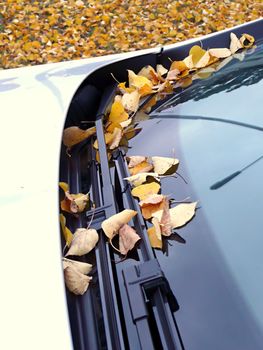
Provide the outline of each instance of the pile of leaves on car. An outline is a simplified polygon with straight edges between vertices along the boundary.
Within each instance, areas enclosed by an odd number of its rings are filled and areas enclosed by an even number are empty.
[[[235,34],[230,34],[230,48],[214,48],[206,50],[197,45],[193,46],[184,60],[173,61],[168,69],[160,65],[143,67],[138,73],[128,70],[128,84],[124,82],[119,83],[114,100],[107,114],[104,124],[104,134],[108,155],[109,162],[115,150],[119,147],[128,149],[128,141],[140,131],[136,126],[139,121],[149,118],[147,114],[158,101],[173,92],[174,88],[179,86],[184,87],[189,86],[193,80],[209,76],[220,69],[230,61],[233,57],[240,58],[237,53],[240,49],[251,48],[254,44],[254,37],[244,33],[239,39]],[[175,175],[179,165],[179,160],[174,157],[161,157],[157,155],[126,156],[127,166],[131,175],[125,179],[131,187],[131,194],[138,200],[142,216],[152,225],[148,229],[149,240],[152,248],[162,249],[163,237],[170,237],[175,229],[183,226],[194,217],[197,203],[181,203],[171,208],[171,202],[168,194],[161,194],[161,184],[162,178]],[[89,253],[97,244],[99,236],[96,230],[91,228],[78,228],[74,234],[67,228],[65,216],[60,213],[60,218],[62,229],[66,243],[67,252],[63,260],[66,284],[69,290],[76,294],[82,294],[87,290],[91,277],[86,275],[91,271],[92,265],[85,263],[81,263],[67,257],[81,256]],[[135,246],[141,238],[130,224],[133,217],[138,214],[135,210],[125,209],[102,222],[101,227],[113,248],[125,257]],[[67,183],[59,183],[65,194],[60,206],[62,211],[73,215],[77,215],[85,210],[89,201],[89,194],[72,194]],[[99,147],[98,142],[95,138],[97,128],[93,127],[86,130],[75,127],[69,127],[64,130],[63,141],[69,157],[71,147],[93,136],[94,137],[93,146],[97,153],[97,160],[99,163]],[[116,242],[118,237],[118,246],[112,242]]]

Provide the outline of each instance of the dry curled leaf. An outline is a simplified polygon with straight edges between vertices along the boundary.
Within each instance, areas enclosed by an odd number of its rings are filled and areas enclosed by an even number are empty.
[[[122,97],[122,104],[127,112],[135,112],[137,111],[139,106],[140,96],[139,92],[136,89],[135,91],[128,93],[124,93],[124,95]]]
[[[147,158],[144,156],[129,156],[131,157],[127,157],[128,163],[128,168],[132,168],[141,163],[145,161],[146,161]]]
[[[164,195],[152,194],[154,195],[150,195],[145,199],[139,202],[139,204],[141,208],[142,214],[145,219],[150,219],[156,211],[158,211],[164,208],[165,204],[165,199],[166,199]]]
[[[242,46],[239,39],[237,37],[234,33],[231,33],[230,36],[230,41],[231,39],[230,46],[230,50],[232,54],[236,53],[238,50],[242,48]]]
[[[116,128],[115,128],[112,134],[112,139],[109,143],[109,149],[112,150],[118,147],[120,143],[122,136],[122,129]]]
[[[74,214],[83,212],[85,209],[89,200],[89,195],[80,193],[78,194],[70,194],[67,190],[65,193],[65,197],[61,202],[61,208],[62,210],[70,213],[74,213]]]
[[[163,205],[163,209],[161,218],[160,222],[161,234],[165,236],[170,236],[172,232],[172,227],[171,216],[169,206],[169,202],[167,197],[165,197]]]
[[[162,249],[162,242],[161,231],[158,219],[157,218],[153,218],[152,220],[153,226],[149,228],[148,229],[147,231],[150,243],[152,248],[157,248]]]
[[[255,41],[254,37],[248,34],[242,34],[241,39],[240,37],[240,42],[243,48],[248,48],[252,47]]]
[[[153,165],[146,161],[144,161],[140,163],[132,168],[129,169],[129,171],[131,175],[135,175],[139,173],[145,172],[149,172],[153,169]]]
[[[96,128],[94,127],[92,127],[86,130],[83,130],[78,127],[74,126],[68,128],[66,128],[63,133],[63,141],[64,145],[70,148],[75,145],[83,141],[96,133]]]
[[[68,228],[67,226],[66,228],[66,219],[64,215],[62,214],[60,214],[59,217],[62,230],[65,241],[66,241],[66,245],[69,247],[71,243],[73,238],[73,234],[72,233]]]
[[[145,199],[149,196],[153,194],[157,194],[159,192],[160,188],[160,184],[159,184],[155,182],[151,182],[153,183],[149,183],[143,184],[137,187],[133,188],[131,192],[134,197],[138,197],[141,201]]]
[[[163,65],[159,64],[157,64],[156,68],[157,74],[159,74],[161,76],[165,75],[168,71]]]
[[[69,191],[69,185],[67,183],[63,182],[59,182],[59,186],[64,192]]]
[[[77,256],[81,256],[90,252],[96,245],[98,241],[99,237],[98,232],[94,229],[92,229],[78,228],[75,232],[68,252],[67,252],[66,256],[76,255]]]
[[[230,56],[231,54],[231,50],[226,48],[212,48],[214,49],[209,49],[208,51],[211,56],[218,58],[225,58]]]
[[[77,261],[65,258],[63,258],[62,261],[63,265],[63,269],[64,269],[68,267],[72,267],[73,268],[79,272],[83,274],[87,274],[92,270],[92,266],[91,264]]]
[[[71,266],[67,266],[64,270],[64,277],[67,288],[73,293],[77,295],[83,295],[86,291],[88,288],[89,284],[92,279],[92,277],[84,275]]]
[[[112,216],[109,218],[103,221],[101,226],[105,234],[110,240],[117,234],[119,230],[123,225],[128,223],[137,213],[136,211],[128,209],[126,209],[121,212]]]
[[[157,173],[146,172],[144,173],[139,173],[135,175],[125,178],[124,179],[128,181],[134,187],[136,187],[146,182],[150,179],[153,180],[153,179],[156,181],[160,181],[159,177]]]
[[[175,207],[171,209],[170,208],[171,225],[173,229],[183,226],[193,218],[195,214],[195,210],[196,208],[197,202],[192,202],[194,203],[186,203],[180,204]],[[161,221],[163,210],[154,213],[153,216],[157,218],[160,222]]]
[[[154,168],[154,172],[160,174],[158,175],[163,175],[169,173],[169,174],[174,173],[177,171],[179,164],[179,160],[175,158],[164,157],[160,157],[154,156],[155,157],[151,157],[153,164]]]
[[[137,242],[141,239],[140,237],[133,228],[132,229],[129,225],[125,224],[119,230],[119,249],[121,253],[121,254],[125,255],[129,252],[128,251],[132,250]]]

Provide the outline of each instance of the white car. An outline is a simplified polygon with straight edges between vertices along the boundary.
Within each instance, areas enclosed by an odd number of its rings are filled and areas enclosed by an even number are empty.
[[[260,146],[263,124],[259,117],[259,103],[263,94],[262,78],[263,74],[263,20],[261,19],[231,29],[166,47],[109,56],[0,71],[1,142],[1,271],[2,283],[0,303],[1,323],[1,349],[82,349],[132,349],[261,350],[263,345],[262,252],[262,202],[262,188],[259,178],[261,167],[242,186],[238,176],[260,163],[262,150]],[[152,154],[167,155],[167,141],[174,137],[177,118],[187,120],[180,131],[183,141],[176,151],[181,152],[182,173],[191,183],[196,176],[201,182],[193,185],[193,190],[185,190],[186,184],[181,180],[182,187],[177,193],[183,195],[191,193],[202,204],[195,218],[175,239],[187,244],[170,243],[169,256],[151,248],[145,234],[145,225],[140,218],[133,224],[141,227],[142,242],[135,255],[123,261],[110,247],[103,234],[92,258],[94,262],[93,282],[83,297],[66,292],[61,261],[63,247],[59,219],[59,181],[68,182],[75,194],[84,188],[91,189],[97,209],[94,221],[95,228],[100,231],[101,221],[123,208],[137,209],[137,204],[126,192],[120,177],[128,174],[122,160],[115,160],[116,173],[101,161],[101,168],[88,168],[95,158],[91,148],[73,148],[71,157],[66,156],[61,145],[63,129],[73,125],[84,127],[97,118],[97,133],[102,124],[101,117],[112,98],[114,78],[125,80],[127,68],[138,72],[143,66],[159,63],[167,66],[170,59],[185,57],[190,47],[201,42],[204,48],[228,46],[230,32],[240,35],[245,32],[255,37],[257,48],[250,51],[242,62],[238,59],[201,83],[185,89],[185,93],[161,103],[152,114],[152,118],[143,125],[143,132],[135,137],[128,154]],[[212,120],[209,112],[213,99],[208,96],[219,95],[217,108],[213,110],[214,118],[220,124],[243,125],[243,130],[257,130],[257,133],[238,133],[237,129],[209,129],[204,120]],[[238,109],[244,111],[246,105],[252,122],[242,119],[221,120],[224,107],[233,116]],[[82,217],[71,219],[71,230],[87,223]],[[194,159],[188,168],[183,166],[192,153]],[[243,81],[234,81],[249,67]],[[225,144],[231,157],[224,162]],[[226,236],[223,221],[228,224],[229,230]],[[207,139],[207,144],[198,144],[199,139]],[[92,215],[89,211],[84,217],[89,221]],[[238,235],[234,226],[240,220]],[[225,86],[224,79],[234,73]],[[259,75],[249,79],[256,69]],[[249,150],[246,154],[243,149],[244,143]],[[202,165],[198,156],[202,152]],[[221,94],[227,89],[231,94]],[[235,146],[231,152],[231,141]],[[235,188],[227,187],[231,182]],[[219,90],[212,91],[211,85]],[[242,85],[247,86],[239,93]]]

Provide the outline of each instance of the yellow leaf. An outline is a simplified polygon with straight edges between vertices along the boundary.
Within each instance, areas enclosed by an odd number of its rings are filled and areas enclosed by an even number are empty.
[[[137,213],[136,211],[128,209],[126,209],[121,212],[112,216],[109,218],[103,221],[101,226],[105,234],[110,240],[117,234],[119,230],[123,225],[128,223]]]
[[[183,61],[187,67],[189,69],[195,68],[194,67],[193,59],[192,57],[194,56],[190,55],[186,57]]]
[[[94,127],[88,128],[90,129],[84,130],[80,129],[80,128],[75,126],[67,128],[66,128],[63,133],[63,144],[69,148],[83,141],[96,133],[96,128]]]
[[[121,102],[117,101],[115,101],[112,105],[110,114],[108,120],[111,122],[119,123],[128,119],[129,117],[128,113],[126,112],[125,111],[124,107]]]
[[[242,34],[241,39],[240,37],[240,42],[243,48],[248,48],[252,47],[255,41],[254,37],[248,34]]]
[[[188,68],[184,61],[173,61],[171,65],[170,70],[174,70],[175,69],[179,70],[179,72],[182,72],[188,69]]]
[[[83,212],[86,207],[89,200],[89,198],[88,194],[84,194],[80,193],[76,194],[71,194],[67,191],[66,190],[64,200],[61,201],[61,209],[64,211],[71,213],[78,213]]]
[[[201,58],[196,64],[195,67],[198,68],[202,68],[207,66],[210,62],[210,56],[209,52],[205,52],[205,53]]]
[[[122,129],[123,127],[121,124],[113,122],[114,123],[109,123],[106,128],[106,131],[109,133],[113,133],[114,129],[117,128]]]
[[[139,202],[139,204],[141,208],[142,214],[145,219],[150,219],[156,211],[158,211],[164,208],[165,204],[165,197],[164,195],[152,194],[154,195],[147,196],[147,198]]]
[[[132,168],[129,169],[131,175],[135,175],[139,173],[146,172],[148,172],[152,170],[153,169],[153,165],[147,162],[148,161],[144,161],[140,163]]]
[[[153,194],[157,194],[158,193],[160,189],[160,185],[158,183],[154,182],[150,183],[146,183],[134,188],[133,189],[131,192],[134,197],[138,197],[141,201],[145,199],[149,196]]]
[[[65,241],[66,241],[66,245],[69,246],[70,246],[71,242],[72,242],[73,236],[72,232],[66,227],[66,219],[64,215],[62,214],[60,214],[59,217],[62,230]]]
[[[116,128],[115,128],[112,134],[112,139],[110,143],[109,144],[109,149],[112,150],[118,147],[120,143],[122,136],[122,129]]]
[[[106,132],[104,135],[106,145],[110,144],[112,142],[113,138],[113,133],[111,132]],[[97,138],[93,144],[93,147],[98,150],[99,148],[98,141]],[[116,129],[115,127],[114,129]]]
[[[160,226],[158,220],[159,219],[154,218],[153,217],[152,222],[154,226],[150,227],[147,231],[150,243],[152,248],[157,248],[162,249],[162,240]]]
[[[63,182],[59,182],[59,186],[64,192],[69,191],[69,185],[67,183]]]
[[[128,70],[129,86],[130,87],[134,87],[138,89],[139,89],[145,86],[146,85],[151,88],[152,88],[152,82],[147,78],[143,76],[137,75],[132,71],[130,70]]]
[[[119,89],[122,94],[126,93],[130,93],[136,90],[134,87],[130,87],[132,88],[128,87],[127,89],[126,84],[126,82],[121,82],[123,83],[119,83],[118,86]]]
[[[158,173],[159,175],[163,175],[169,173],[175,173],[179,165],[179,160],[175,158],[163,157],[158,157],[154,156],[156,157],[151,157],[153,164],[154,168],[154,172]]]
[[[189,55],[193,56],[190,58],[192,58],[193,66],[196,66],[197,64],[206,53],[207,52],[200,47],[201,46],[195,45],[190,49],[189,54]],[[184,60],[185,64],[187,63]]]

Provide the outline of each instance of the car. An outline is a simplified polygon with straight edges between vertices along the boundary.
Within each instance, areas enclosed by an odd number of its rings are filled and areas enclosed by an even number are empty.
[[[260,272],[262,268],[260,226],[262,193],[259,173],[262,166],[261,139],[259,131],[263,130],[261,119],[262,74],[263,58],[262,33],[263,19],[171,46],[140,52],[108,56],[92,59],[1,71],[0,83],[3,131],[1,139],[2,161],[1,211],[2,215],[2,245],[1,264],[2,268],[1,317],[4,327],[1,342],[3,348],[58,349],[261,349],[263,340]],[[185,88],[179,87],[152,106],[148,120],[138,122],[139,133],[124,147],[114,149],[109,165],[104,137],[104,119],[116,94],[117,82],[127,81],[127,69],[137,72],[145,66],[160,64],[168,68],[171,61],[184,59],[193,45],[200,45],[205,49],[228,46],[231,31],[239,36],[246,32],[255,38],[257,46],[240,53],[220,69],[205,71]],[[163,193],[169,194],[178,202],[198,201],[198,208],[192,221],[175,232],[171,238],[165,240],[165,249],[152,249],[147,234],[148,222],[141,216],[138,202],[131,194],[131,189],[125,178],[129,176],[126,156],[150,156],[173,157],[174,153],[180,160],[177,178],[169,177],[161,179]],[[67,183],[71,193],[89,193],[93,206],[80,215],[65,214],[67,227],[73,232],[79,228],[90,226],[99,232],[99,242],[88,256],[73,259],[93,264],[92,280],[88,289],[83,295],[75,295],[65,287],[61,258],[67,250],[59,225],[60,203],[65,193],[57,188],[59,182]],[[113,249],[101,228],[103,222],[124,209],[134,210],[139,213],[132,221],[141,240],[126,258]],[[96,124],[96,135],[68,149],[62,142],[63,131],[74,126],[84,130]],[[93,144],[98,139],[99,159]]]

